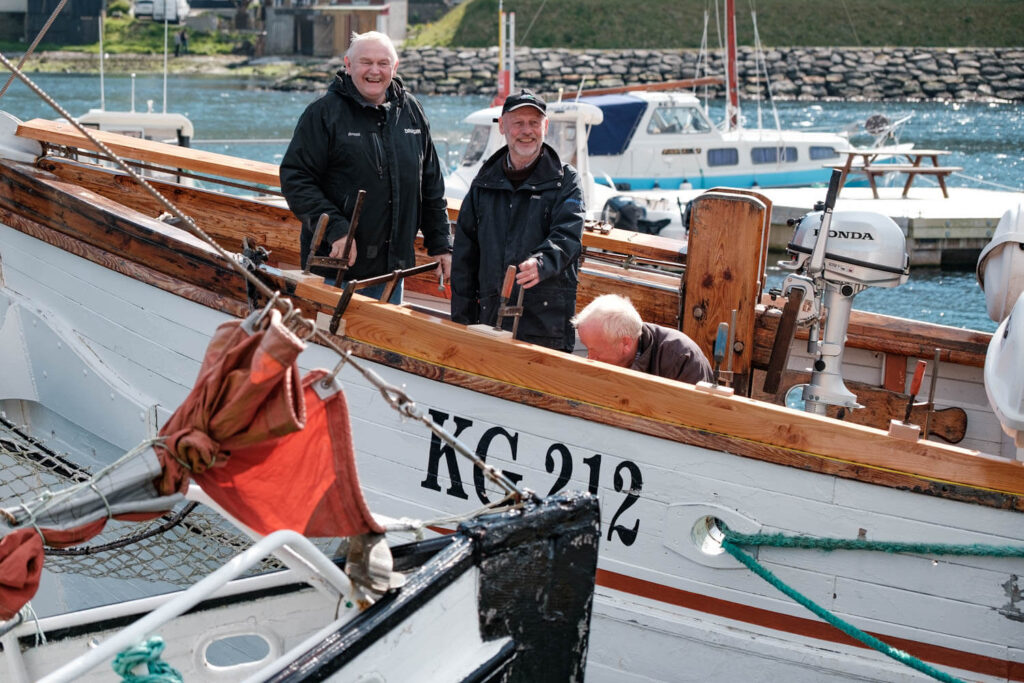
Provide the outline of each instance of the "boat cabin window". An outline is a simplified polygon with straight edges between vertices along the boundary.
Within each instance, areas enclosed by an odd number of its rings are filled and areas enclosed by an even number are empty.
[[[836,158],[840,156],[838,151],[834,147],[818,146],[811,146],[809,150],[809,156],[811,160],[830,159]]]
[[[725,166],[738,165],[739,158],[738,149],[734,148],[719,148],[708,150],[707,159],[709,166]]]
[[[578,166],[576,155],[577,150],[576,143],[576,129],[575,122],[567,121],[550,121],[548,130],[545,140],[557,153],[562,162]]]
[[[754,164],[760,164],[777,163],[780,161],[790,163],[797,161],[797,151],[796,147],[786,147],[782,148],[775,146],[769,147],[755,147],[751,149],[751,159]]]
[[[669,106],[658,106],[652,113],[647,129],[647,133],[652,135],[667,134],[682,134],[708,132],[711,128],[711,124],[699,109],[691,106]]]
[[[477,125],[473,128],[462,162],[462,166],[471,166],[480,161],[483,154],[486,149],[488,140],[490,135],[490,125]]]

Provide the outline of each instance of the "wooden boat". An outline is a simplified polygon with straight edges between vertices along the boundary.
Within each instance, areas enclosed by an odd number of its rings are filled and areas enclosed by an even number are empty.
[[[108,681],[111,665],[120,676],[133,677],[143,665],[166,680],[215,681],[251,679],[266,680],[571,680],[583,678],[600,529],[597,499],[588,493],[564,493],[543,499],[520,491],[505,508],[466,514],[450,535],[391,546],[430,522],[370,516],[356,480],[346,403],[338,385],[316,373],[276,393],[266,389],[289,363],[277,342],[259,359],[222,341],[230,338],[246,349],[270,336],[259,321],[278,316],[265,308],[242,323],[217,327],[195,387],[169,420],[166,381],[162,354],[143,354],[145,376],[133,375],[127,355],[115,362],[78,334],[103,329],[110,319],[81,322],[89,306],[50,306],[12,282],[0,292],[0,618],[0,667],[6,681]],[[187,498],[153,485],[168,478],[155,446],[165,449],[182,419],[215,441],[217,468],[192,468]],[[159,516],[146,531],[125,530],[96,539],[94,525]],[[211,336],[217,321],[192,318],[196,340]],[[294,359],[305,344],[279,324]],[[192,422],[193,407],[211,395],[211,409]],[[65,272],[103,290],[102,276]],[[234,420],[247,435],[236,439],[222,425]],[[286,406],[260,407],[267,394]],[[257,385],[259,401],[240,395]],[[195,577],[187,590],[166,591]],[[290,481],[280,465],[301,473]],[[39,536],[51,549],[45,562]],[[3,254],[19,261],[16,248]],[[246,502],[258,498],[256,513]]]
[[[843,362],[844,377],[905,408],[909,398],[904,380],[918,358],[941,358],[932,408],[915,407],[908,421],[933,423],[928,440],[762,401],[760,371],[780,374],[780,395],[808,357],[804,342],[777,335],[784,301],[765,304],[761,293],[767,208],[758,196],[721,189],[696,203],[683,272],[643,270],[641,257],[681,264],[678,244],[634,234],[588,232],[580,304],[600,291],[630,291],[648,319],[680,326],[706,347],[715,339],[718,323],[737,311],[730,353],[733,390],[685,385],[465,329],[426,309],[438,305],[436,281],[420,283],[435,299],[401,307],[350,297],[298,269],[297,224],[286,210],[267,202],[167,184],[156,185],[225,249],[237,254],[246,240],[248,260],[259,277],[328,329],[337,316],[333,336],[388,381],[419,398],[434,423],[450,430],[508,477],[543,494],[578,485],[597,493],[602,503],[602,538],[587,671],[590,680],[678,680],[682,660],[692,678],[905,680],[911,671],[804,611],[726,552],[737,532],[765,538],[777,532],[792,540],[787,547],[756,546],[753,556],[777,578],[850,623],[937,668],[976,680],[1021,680],[1019,558],[944,555],[942,544],[991,546],[1015,553],[1024,542],[1021,517],[1024,471],[986,402],[980,376],[989,335],[852,312]],[[100,360],[148,391],[153,406],[177,404],[196,371],[205,321],[247,315],[247,290],[224,256],[186,231],[157,219],[163,208],[123,174],[48,154],[31,163],[5,161],[0,164],[0,237],[5,289],[71,318],[79,336]],[[388,400],[363,380],[341,374],[360,416],[354,425],[361,474],[371,507],[384,502],[418,518],[465,512],[499,497],[483,477],[457,460],[454,450],[391,418]],[[114,153],[271,187],[277,170],[239,160],[106,137]],[[88,145],[71,131],[41,122],[28,122],[18,136],[73,147]],[[797,549],[792,537],[845,539],[859,550],[830,552]],[[305,362],[329,365],[327,350],[311,348]],[[885,422],[904,415],[875,407]],[[872,543],[902,552],[868,552]],[[940,421],[950,442],[937,439]]]

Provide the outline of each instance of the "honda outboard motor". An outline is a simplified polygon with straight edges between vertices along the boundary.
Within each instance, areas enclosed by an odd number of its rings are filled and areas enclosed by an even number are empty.
[[[834,175],[825,209],[807,214],[797,223],[794,235],[787,249],[794,260],[778,264],[794,271],[783,283],[783,293],[787,295],[795,288],[804,290],[804,302],[814,302],[800,317],[805,322],[812,320],[808,350],[815,358],[811,381],[803,390],[805,409],[823,415],[828,404],[852,409],[860,408],[855,395],[844,386],[841,371],[846,336],[854,296],[868,287],[895,287],[907,281],[909,274],[909,263],[903,231],[891,218],[877,213],[858,211],[843,211],[832,213],[838,181]]]

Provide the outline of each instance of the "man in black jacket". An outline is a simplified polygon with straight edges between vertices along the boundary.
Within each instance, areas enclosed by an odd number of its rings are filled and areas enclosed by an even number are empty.
[[[481,323],[494,324],[500,304],[500,290],[508,265],[517,266],[516,283],[525,290],[517,337],[521,340],[571,352],[576,338],[570,319],[575,311],[578,263],[584,218],[583,196],[578,174],[571,165],[562,164],[555,150],[543,142],[548,123],[544,100],[525,90],[506,99],[498,127],[508,143],[483,164],[463,201],[457,222],[452,267],[451,320],[465,324]],[[513,319],[504,319],[504,328],[512,328]]]
[[[303,266],[312,248],[313,231],[321,214],[329,214],[328,228],[317,255],[341,258],[358,190],[367,190],[351,249],[347,279],[360,280],[415,266],[414,242],[417,230],[422,231],[427,252],[439,262],[439,270],[447,277],[451,271],[450,239],[442,173],[423,110],[395,75],[399,57],[390,39],[382,33],[354,34],[345,59],[346,71],[339,71],[327,93],[308,107],[300,118],[280,168],[281,188],[290,208],[302,222],[300,243]],[[384,285],[359,290],[369,296],[380,296]],[[399,286],[390,301],[400,303],[402,291]],[[313,271],[332,278],[334,270]]]

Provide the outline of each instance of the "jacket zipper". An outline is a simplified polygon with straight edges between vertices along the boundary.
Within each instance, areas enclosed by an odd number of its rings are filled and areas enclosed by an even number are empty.
[[[382,141],[379,133],[374,132],[372,136],[374,144],[376,159],[378,175],[380,179],[383,179],[384,174],[383,161],[384,150]]]

